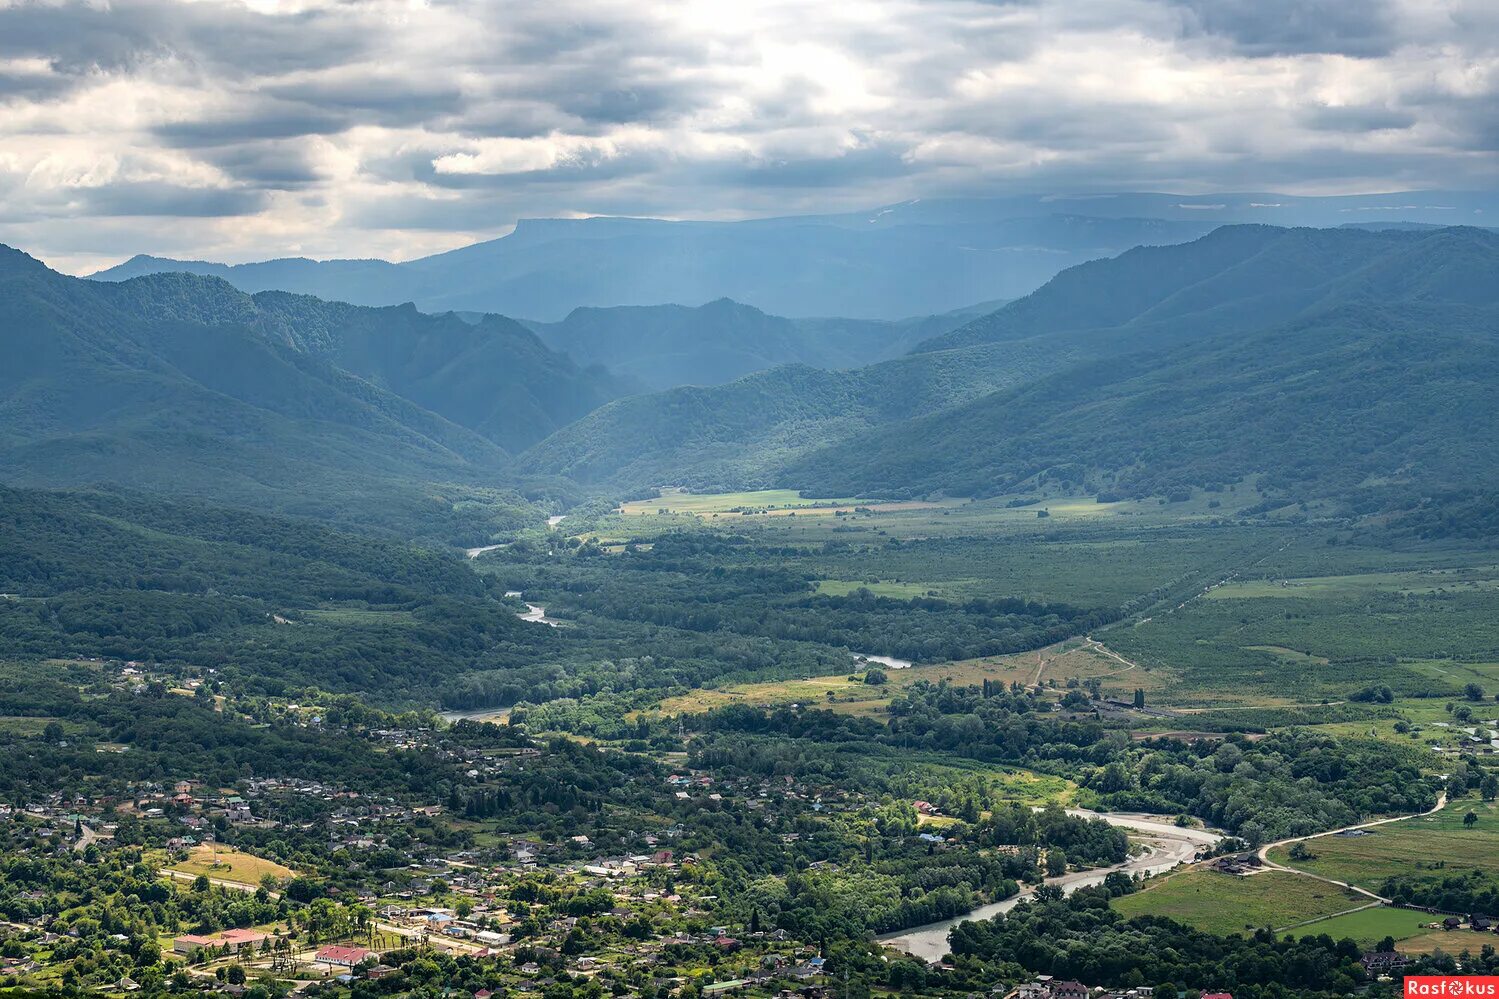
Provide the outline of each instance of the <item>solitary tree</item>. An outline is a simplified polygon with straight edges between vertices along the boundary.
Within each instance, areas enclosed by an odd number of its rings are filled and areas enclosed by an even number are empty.
[[[1145,708],[1145,695],[1143,689],[1137,688],[1134,692],[1134,706],[1136,710]]]
[[[1480,784],[1481,795],[1485,801],[1493,801],[1499,798],[1499,777],[1492,773],[1488,773],[1482,780]]]
[[[1469,829],[1478,822],[1479,817],[1474,811],[1470,811],[1464,816],[1463,821],[1465,828]]]

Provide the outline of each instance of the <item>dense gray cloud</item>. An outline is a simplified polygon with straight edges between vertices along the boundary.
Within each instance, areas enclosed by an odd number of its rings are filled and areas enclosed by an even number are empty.
[[[1386,56],[1404,43],[1395,0],[1177,0],[1190,15],[1189,31],[1227,39],[1239,51],[1260,56],[1295,54],[1337,54],[1359,57]]]
[[[520,216],[611,213],[713,218],[861,208],[921,195],[1151,188],[1191,192],[1244,189],[1314,193],[1423,188],[1491,188],[1499,177],[1499,5],[1486,0],[863,0],[838,5],[816,0],[505,0],[0,0],[0,237],[71,269],[88,269],[138,251],[235,260],[290,254],[407,257],[502,233]]]

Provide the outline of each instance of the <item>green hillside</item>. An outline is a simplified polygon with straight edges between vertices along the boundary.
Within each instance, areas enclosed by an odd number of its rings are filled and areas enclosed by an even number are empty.
[[[1368,508],[1386,498],[1499,482],[1499,440],[1485,429],[1499,425],[1499,312],[1450,306],[1389,308],[1351,307],[1252,336],[1222,335],[1180,350],[1091,363],[939,413],[873,432],[802,457],[785,468],[781,479],[825,495],[918,495],[939,491],[962,495],[988,495],[1052,483],[1066,489],[1136,496],[1167,496],[1198,488],[1218,490],[1257,476],[1259,489],[1284,501],[1333,500],[1341,508]],[[1238,507],[1260,501],[1253,492],[1239,492]]]
[[[66,278],[16,250],[0,249],[0,333],[8,362],[0,370],[0,467],[11,484],[76,487],[108,484],[338,520],[405,532],[416,530],[455,540],[486,537],[515,510],[478,490],[493,484],[507,456],[489,439],[329,363],[243,324],[253,304],[221,282],[194,278],[113,285]]]
[[[1483,427],[1494,373],[1488,368],[1499,295],[1499,234],[1461,228],[1408,231],[1310,230],[1238,225],[1183,246],[1144,248],[1068,270],[1035,293],[923,345],[905,358],[839,374],[780,368],[712,389],[678,390],[617,401],[533,447],[519,461],[524,472],[559,474],[630,489],[659,485],[728,489],[772,486],[813,489],[819,495],[914,496],[935,492],[979,496],[1047,484],[1058,490],[1165,496],[1192,488],[1221,488],[1255,475],[1272,499],[1335,499],[1342,508],[1416,497],[1422,489],[1471,490],[1497,467]]]
[[[240,324],[298,352],[320,358],[476,433],[508,450],[520,450],[632,387],[597,368],[585,370],[547,347],[529,329],[505,317],[489,315],[470,323],[452,314],[427,315],[408,305],[372,308],[275,291],[246,295],[219,278],[182,274],[156,274],[119,283],[95,282],[87,286],[94,294],[144,320],[178,319],[215,325]]]
[[[1300,316],[1314,315],[1345,304],[1413,302],[1471,304],[1499,304],[1499,287],[1492,279],[1499,262],[1499,232],[1470,228],[1410,230],[1286,229],[1267,226],[1225,226],[1193,242],[1179,245],[1138,247],[1112,259],[1097,260],[1068,269],[1030,295],[919,346],[917,350],[937,350],[1044,335],[1097,331],[1091,341],[1133,349],[1193,338],[1206,333],[1265,329]]]
[[[668,483],[701,490],[757,488],[779,480],[781,466],[803,453],[873,428],[933,412],[1055,369],[1068,356],[1034,344],[1002,345],[914,355],[851,371],[826,371],[802,365],[788,365],[756,373],[721,386],[680,388],[617,400],[554,434],[519,457],[516,471],[529,476],[565,476],[580,482],[637,490]]]
[[[994,305],[923,318],[894,321],[829,318],[789,319],[726,299],[720,299],[698,307],[671,305],[576,309],[559,323],[530,323],[548,345],[584,364],[597,364],[657,391],[683,385],[716,385],[775,366],[795,363],[830,369],[854,368],[899,356],[918,343],[957,327]]]
[[[529,626],[486,594],[486,587],[459,556],[332,529],[310,522],[145,496],[0,489],[0,629],[8,656],[103,657],[191,665],[260,691],[277,692],[313,683],[330,690],[369,692],[386,702],[431,696],[433,687],[470,669],[482,651],[494,665],[523,665],[527,657],[556,643],[550,629]]]

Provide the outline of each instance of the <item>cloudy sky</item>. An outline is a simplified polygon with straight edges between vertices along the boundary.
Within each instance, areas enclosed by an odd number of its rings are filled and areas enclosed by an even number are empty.
[[[518,217],[604,213],[709,218],[860,208],[920,196],[1104,189],[1337,193],[1423,188],[1492,189],[1499,181],[1499,4],[1491,0],[492,0],[0,0],[0,238],[67,270],[86,271],[140,252],[236,261],[283,255],[412,257],[504,233]]]

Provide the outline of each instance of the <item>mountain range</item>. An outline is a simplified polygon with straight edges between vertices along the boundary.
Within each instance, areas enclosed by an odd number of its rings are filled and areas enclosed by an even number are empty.
[[[1499,234],[1480,229],[1290,229],[1228,226],[1188,245],[1143,248],[1067,270],[1031,295],[920,345],[912,355],[849,373],[775,369],[715,388],[683,389],[617,400],[549,437],[519,458],[522,471],[573,476],[631,490],[666,484],[721,488],[789,486],[821,495],[986,495],[1053,485],[1142,496],[1225,486],[1252,477],[1283,494],[1355,503],[1382,490],[1418,490],[1492,481],[1499,471],[1499,444],[1473,428],[1495,425],[1493,353],[1499,341]]]
[[[575,309],[561,323],[527,323],[549,346],[583,364],[601,366],[654,390],[686,385],[715,385],[782,364],[802,364],[825,369],[855,368],[903,355],[920,343],[947,332],[999,307],[1003,302],[984,303],[940,315],[892,321],[837,318],[793,319],[772,315],[726,298],[695,307],[670,305]]]
[[[1322,229],[1225,225],[1188,243],[1142,246],[1066,269],[1016,301],[909,320],[784,318],[738,302],[575,309],[559,322],[518,321],[487,312],[425,314],[413,305],[360,306],[283,290],[246,293],[216,276],[166,272],[111,282],[61,276],[17,250],[0,250],[0,333],[9,363],[0,371],[0,469],[12,486],[129,488],[472,544],[538,515],[525,497],[642,495],[667,484],[708,491],[782,486],[820,495],[892,497],[1078,493],[1138,497],[1238,491],[1247,508],[1288,501],[1363,512],[1499,486],[1499,410],[1499,233],[1480,228],[1358,224]]]
[[[221,277],[244,291],[281,290],[363,305],[414,304],[425,312],[491,312],[558,323],[577,307],[675,304],[697,306],[725,297],[780,316],[885,319],[941,314],[976,302],[1024,296],[1067,267],[1143,245],[1188,242],[1224,224],[1266,223],[1284,226],[1336,226],[1351,223],[1480,224],[1499,215],[1499,196],[1490,193],[1404,192],[1390,195],[1302,197],[1260,192],[1198,196],[1147,193],[916,200],[859,212],[722,222],[603,217],[523,220],[506,236],[411,261],[281,259],[233,265],[140,255],[94,276],[111,281],[161,272],[188,272]]]
[[[493,316],[476,325],[451,316],[425,316],[409,308],[367,309],[274,292],[248,296],[219,279],[170,273],[111,284],[66,277],[14,249],[0,248],[0,333],[7,361],[0,373],[0,464],[9,483],[48,487],[109,484],[407,530],[418,520],[448,525],[461,534],[490,521],[471,493],[494,486],[512,448],[521,448],[595,407],[620,389],[610,375],[578,368],[519,325]]]

